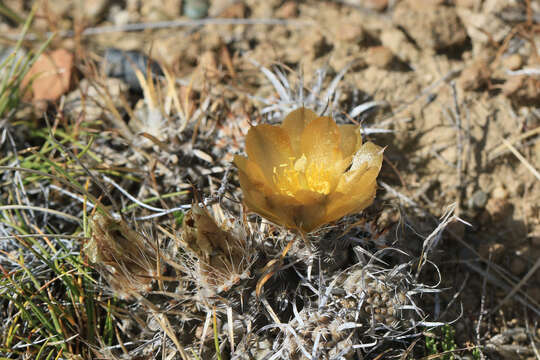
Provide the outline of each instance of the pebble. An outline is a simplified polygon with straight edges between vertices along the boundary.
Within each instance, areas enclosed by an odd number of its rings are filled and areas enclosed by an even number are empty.
[[[459,78],[458,83],[464,90],[477,90],[483,87],[487,84],[491,74],[488,64],[485,60],[478,60],[473,63],[465,68],[462,72]]]
[[[507,199],[508,197],[508,191],[502,186],[497,186],[491,193],[491,197],[493,197],[495,199]]]
[[[383,45],[388,48],[396,55],[402,60],[412,62],[417,62],[422,54],[418,51],[415,47],[407,38],[403,32],[399,29],[395,28],[391,28],[389,29],[384,29],[380,35],[380,39]]]
[[[365,60],[368,65],[374,66],[383,69],[388,67],[392,62],[394,56],[391,50],[384,46],[376,46],[368,49]]]
[[[224,9],[219,15],[219,17],[224,18],[245,18],[247,14],[248,9],[246,5],[242,2],[238,2],[236,3],[231,5]]]
[[[84,16],[96,23],[100,20],[98,18],[102,16],[105,12],[110,3],[108,0],[94,0],[90,1],[86,1],[82,2],[83,6],[83,10]]]
[[[64,49],[59,49],[49,53],[43,53],[33,65],[23,79],[23,86],[31,82],[32,99],[35,101],[45,100],[54,101],[69,90],[71,83],[71,77],[74,65],[74,56],[68,51]]]
[[[275,12],[275,17],[284,19],[297,17],[299,13],[298,9],[298,5],[296,1],[288,1],[281,5]]]
[[[503,67],[506,69],[514,71],[522,67],[523,63],[523,58],[518,54],[513,54],[503,58],[502,63]]]
[[[368,9],[369,9],[381,12],[385,10],[387,8],[388,4],[388,0],[363,0],[361,3],[362,6]]]
[[[335,29],[334,34],[336,40],[345,41],[350,41],[358,43],[364,39],[364,30],[360,24],[350,23],[344,23]]]
[[[184,0],[183,5],[182,11],[184,15],[192,19],[198,19],[205,18],[208,14],[209,4],[208,0]]]
[[[158,76],[163,75],[161,67],[142,53],[138,51],[125,51],[113,48],[109,48],[105,52],[103,64],[105,74],[108,76],[122,79],[124,81],[129,85],[130,89],[140,91],[141,89],[140,83],[133,68],[134,66],[142,73],[145,78],[147,77],[147,71],[149,68],[153,76]]]
[[[478,190],[469,198],[468,203],[469,208],[474,209],[479,209],[484,208],[488,200],[488,196],[485,192],[481,190]]]

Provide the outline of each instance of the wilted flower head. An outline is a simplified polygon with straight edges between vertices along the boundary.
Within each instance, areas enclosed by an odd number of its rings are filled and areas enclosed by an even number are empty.
[[[240,185],[243,191],[245,203],[249,209],[277,224],[307,232],[313,231],[320,226],[338,219],[349,214],[361,211],[372,203],[376,190],[376,179],[382,164],[382,148],[370,142],[362,145],[361,137],[358,127],[353,125],[337,125],[331,117],[320,117],[311,110],[301,108],[292,112],[286,117],[281,126],[263,124],[250,128],[246,138],[246,150],[248,157],[236,156],[234,161],[239,170]]]
[[[104,276],[113,290],[122,298],[129,298],[137,294],[142,294],[150,290],[152,279],[158,275],[157,256],[155,246],[141,234],[133,229],[123,219],[116,220],[108,216],[96,213],[91,221],[92,236],[84,251],[92,263],[96,264],[97,268]]]
[[[195,271],[190,272],[201,289],[201,296],[210,297],[223,291],[227,291],[241,280],[248,278],[250,274],[249,269],[252,263],[252,255],[249,250],[248,243],[248,235],[240,223],[234,223],[232,227],[227,229],[224,224],[218,225],[215,219],[206,209],[194,204],[184,217],[180,239],[182,247],[189,253],[194,261],[189,263]]]

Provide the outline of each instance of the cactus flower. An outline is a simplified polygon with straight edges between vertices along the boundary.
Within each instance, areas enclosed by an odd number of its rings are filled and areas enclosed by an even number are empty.
[[[339,219],[346,215],[361,211],[372,203],[376,190],[376,178],[381,168],[384,149],[370,142],[362,144],[359,128],[354,125],[337,125],[331,117],[320,117],[312,111],[304,108],[299,108],[288,115],[281,125],[275,126],[263,124],[250,128],[246,138],[246,156],[235,156],[234,162],[239,170],[239,180],[248,209],[277,224],[306,233],[313,231],[323,225]]]

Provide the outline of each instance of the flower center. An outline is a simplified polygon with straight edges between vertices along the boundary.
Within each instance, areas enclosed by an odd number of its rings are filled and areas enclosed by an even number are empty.
[[[327,195],[331,189],[331,172],[320,164],[313,162],[308,163],[306,156],[303,154],[301,158],[289,157],[289,163],[281,164],[273,168],[273,180],[276,186],[281,193],[286,195],[293,196],[300,190],[308,190]]]

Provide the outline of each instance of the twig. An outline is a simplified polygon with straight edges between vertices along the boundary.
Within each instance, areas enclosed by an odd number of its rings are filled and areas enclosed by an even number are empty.
[[[476,330],[477,345],[480,352],[480,357],[481,355],[482,360],[486,360],[485,359],[484,355],[480,348],[480,340],[481,342],[480,333],[480,329],[485,311],[485,296],[487,284],[487,277],[484,277],[482,287],[482,295],[480,301],[480,310],[477,323]],[[491,254],[492,256],[491,252],[489,257],[487,265],[488,265],[486,272],[489,274],[490,269],[491,265]]]
[[[453,111],[455,119],[455,123],[457,134],[457,161],[456,166],[458,174],[459,193],[458,206],[458,211],[461,203],[461,197],[463,190],[463,169],[462,165],[463,147],[462,124],[461,113],[457,98],[457,92],[456,88],[455,81],[451,81],[451,86],[454,106]],[[459,216],[459,210],[458,213]]]
[[[132,32],[148,30],[153,30],[186,27],[199,27],[209,25],[270,25],[293,26],[306,26],[313,25],[313,22],[304,20],[268,18],[236,19],[226,18],[206,18],[198,20],[188,20],[180,19],[168,21],[140,23],[136,23],[121,25],[94,27],[87,28],[80,33],[81,36],[88,36],[112,33],[121,32]],[[63,37],[74,37],[77,33],[71,29],[58,32],[58,36]],[[33,34],[29,34],[23,38],[27,40],[36,40],[37,36]],[[53,32],[49,32],[45,35],[50,36]],[[19,36],[13,38],[19,39]]]
[[[77,223],[81,223],[82,219],[63,212],[52,209],[45,208],[36,206],[16,205],[3,205],[5,206],[0,206],[0,211],[9,210],[32,210],[49,213],[59,216],[63,218],[71,220]]]
[[[532,136],[540,134],[540,126],[538,126],[538,127],[512,138],[508,140],[506,140],[512,144],[518,141],[520,141]],[[491,161],[493,160],[504,153],[505,153],[504,150],[507,146],[504,144],[502,144],[489,151],[488,159]]]
[[[534,265],[529,271],[513,288],[504,299],[500,301],[498,305],[493,309],[491,310],[490,314],[494,313],[504,305],[508,300],[509,299],[515,295],[516,293],[528,280],[536,271],[540,266],[540,259],[537,259],[536,263]],[[540,309],[536,309],[536,313],[540,311]]]
[[[527,75],[531,75],[529,76],[536,75],[540,75],[540,67],[538,68],[525,68],[518,70],[514,71],[508,70],[506,72],[507,74],[512,76]]]
[[[502,139],[503,142],[510,150],[527,168],[539,181],[540,179],[540,173],[526,160],[512,144],[505,139]]]
[[[490,283],[508,292],[511,288],[510,286],[503,283],[496,277],[490,274],[485,272],[482,268],[470,262],[465,262],[468,267],[472,270],[476,272],[487,279]],[[534,312],[540,317],[540,308],[534,302],[530,297],[525,294],[525,298],[513,292],[512,296],[514,300],[522,304],[527,307]],[[488,313],[493,315],[493,310]],[[514,289],[520,290],[515,287]]]

